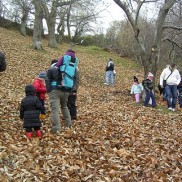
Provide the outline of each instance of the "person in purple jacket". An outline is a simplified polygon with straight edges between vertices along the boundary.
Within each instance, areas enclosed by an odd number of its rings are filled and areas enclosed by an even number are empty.
[[[73,58],[77,57],[75,55],[75,51],[74,51],[70,49],[68,49],[65,54],[66,55],[68,55],[72,57]],[[62,57],[58,60],[58,63],[56,65],[59,69],[62,64],[63,62],[63,57]]]
[[[76,104],[77,96],[77,92],[79,85],[80,78],[79,77],[79,71],[77,67],[74,79],[74,85],[72,89],[71,89],[69,93],[68,102],[67,104],[71,117],[72,120],[77,120],[77,108]],[[76,52],[70,49],[68,49],[65,54],[66,55],[68,55],[72,57],[72,58],[76,58],[75,53]],[[64,56],[59,59],[57,64],[56,65],[59,69],[60,67],[63,63],[63,58]]]

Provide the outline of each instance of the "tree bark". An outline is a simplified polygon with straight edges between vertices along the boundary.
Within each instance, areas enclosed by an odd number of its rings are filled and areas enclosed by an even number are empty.
[[[23,15],[21,19],[21,21],[20,30],[22,35],[26,36],[26,27],[28,16],[28,11],[25,10],[23,13]]]
[[[40,50],[43,49],[41,42],[41,32],[42,28],[41,30],[42,26],[41,28],[42,22],[42,9],[40,3],[40,1],[38,0],[33,0],[33,1],[35,8],[35,20],[34,24],[33,39],[33,48],[36,49]]]
[[[145,1],[138,1],[137,0],[138,4],[137,8],[136,13],[134,18],[133,13],[129,8],[129,6],[126,2],[119,0],[113,0],[118,6],[122,8],[126,15],[131,25],[132,26],[136,41],[137,41],[139,48],[140,55],[142,60],[142,64],[144,68],[144,77],[146,77],[149,71],[153,73],[155,78],[156,72],[157,74],[158,65],[160,54],[160,49],[163,32],[163,27],[165,20],[165,18],[169,10],[174,4],[177,1],[175,0],[171,0],[165,1],[159,12],[158,19],[157,17],[157,22],[156,31],[154,37],[153,46],[149,49],[146,48],[146,44],[142,41],[140,33],[140,30],[138,26],[138,18],[140,9],[144,2]]]

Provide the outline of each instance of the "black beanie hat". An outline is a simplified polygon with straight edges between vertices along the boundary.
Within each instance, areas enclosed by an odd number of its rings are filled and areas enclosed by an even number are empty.
[[[134,78],[134,82],[138,82],[138,78],[136,76],[132,77]]]
[[[28,84],[27,86],[26,84],[25,90],[25,94],[28,95],[35,95],[35,89],[33,85],[32,84]]]

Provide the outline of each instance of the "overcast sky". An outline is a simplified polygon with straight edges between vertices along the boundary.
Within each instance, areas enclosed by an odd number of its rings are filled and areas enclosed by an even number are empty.
[[[109,27],[109,25],[112,21],[116,20],[120,21],[124,19],[124,15],[125,16],[123,11],[114,1],[110,0],[105,0],[105,4],[109,5],[108,6],[108,8],[102,12],[100,16],[104,17],[103,18],[104,23],[105,25],[103,26],[108,27]]]
[[[103,17],[101,21],[103,22],[102,27],[104,28],[108,28],[111,22],[115,20],[121,21],[125,19],[126,17],[126,16],[123,10],[112,0],[105,0],[104,2],[108,7],[107,9],[102,12],[101,12],[100,16]],[[156,9],[156,4],[154,3],[147,3],[143,5],[141,10],[140,13],[141,17],[142,15],[142,14],[149,19],[154,18],[158,15],[158,11]]]

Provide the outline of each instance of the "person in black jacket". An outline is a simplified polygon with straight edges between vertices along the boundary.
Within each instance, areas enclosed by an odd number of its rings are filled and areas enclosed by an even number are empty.
[[[35,94],[35,89],[33,85],[31,84],[27,84],[25,88],[25,94],[26,94],[25,98],[22,99],[20,107],[20,119],[24,120],[23,121],[23,128],[25,128],[27,138],[29,138],[29,140],[32,136],[32,130],[33,128],[36,133],[36,135],[39,139],[42,135],[40,130],[41,124],[39,117],[41,109],[43,109],[38,97]]]
[[[152,101],[152,107],[156,107],[156,103],[155,96],[153,92],[153,77],[154,77],[152,73],[149,72],[148,77],[147,75],[147,79],[143,80],[142,84],[144,88],[145,94],[146,96],[145,97],[144,106],[150,106],[149,103],[151,97]]]
[[[108,85],[110,84],[113,85],[115,84],[115,78],[116,72],[114,68],[114,63],[112,59],[110,57],[109,60],[106,66],[106,74],[105,81],[107,81],[103,84]]]
[[[79,71],[77,67],[76,69],[76,73],[74,79],[74,85],[71,91],[70,92],[68,99],[68,105],[67,103],[68,107],[69,111],[70,111],[70,115],[72,120],[77,120],[77,108],[76,104],[77,96],[77,92],[79,85],[80,80]]]
[[[1,72],[5,71],[7,66],[5,57],[4,53],[0,50],[0,72]]]

